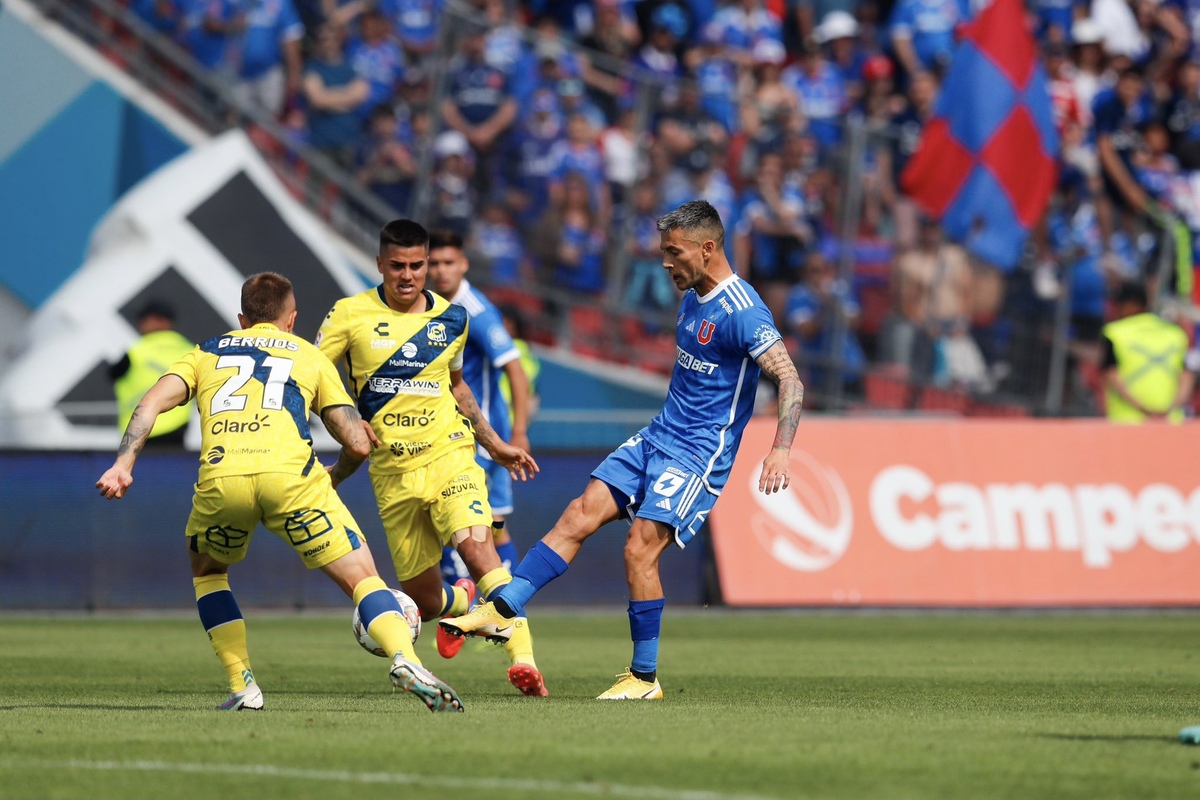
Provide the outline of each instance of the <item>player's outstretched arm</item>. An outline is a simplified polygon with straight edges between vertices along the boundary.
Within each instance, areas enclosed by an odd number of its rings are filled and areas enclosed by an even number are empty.
[[[190,396],[188,387],[178,375],[168,373],[158,380],[136,407],[121,440],[114,463],[95,484],[102,496],[111,499],[121,499],[133,482],[132,469],[150,434],[159,415],[168,410],[187,402]]]
[[[352,475],[369,456],[374,446],[378,445],[378,439],[353,406],[338,405],[326,407],[321,413],[322,421],[332,437],[342,445],[337,462],[327,469],[335,488],[344,480]]]
[[[541,470],[527,451],[504,442],[495,432],[481,412],[470,388],[462,379],[461,370],[451,371],[451,391],[458,405],[459,412],[472,424],[477,442],[486,449],[494,461],[506,467],[514,478],[525,481]]]
[[[787,488],[790,482],[789,475],[790,452],[801,413],[804,389],[792,360],[783,342],[779,340],[758,357],[757,362],[764,375],[778,386],[778,424],[772,449],[764,460],[759,483],[759,491],[768,494]]]

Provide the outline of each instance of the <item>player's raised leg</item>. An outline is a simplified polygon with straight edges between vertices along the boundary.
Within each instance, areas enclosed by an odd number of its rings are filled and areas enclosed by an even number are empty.
[[[456,635],[479,635],[494,641],[504,641],[511,637],[514,619],[524,615],[525,606],[537,591],[565,572],[586,539],[600,527],[618,517],[619,508],[608,485],[598,480],[592,479],[583,494],[571,502],[548,534],[526,553],[509,583],[501,588],[490,600],[464,616],[441,621],[440,625]]]
[[[662,699],[663,693],[657,678],[657,658],[662,616],[665,603],[658,567],[659,559],[672,540],[672,531],[666,524],[654,520],[638,518],[633,521],[623,553],[631,599],[628,607],[633,653],[630,668],[619,676],[616,684],[596,698],[603,700],[635,700]]]

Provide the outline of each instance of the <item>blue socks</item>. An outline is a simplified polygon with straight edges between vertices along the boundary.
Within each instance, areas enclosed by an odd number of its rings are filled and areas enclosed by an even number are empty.
[[[537,591],[565,572],[570,565],[544,542],[540,541],[531,548],[515,570],[513,580],[505,586],[494,602],[501,614],[507,617],[523,616],[525,606]]]
[[[630,670],[642,680],[654,680],[657,666],[658,642],[660,636],[662,615],[665,604],[665,597],[653,600],[630,601],[628,609],[631,635],[633,642],[633,657]]]
[[[503,566],[511,571],[518,562],[518,554],[517,547],[514,540],[510,539],[507,543],[496,545],[496,549]]]

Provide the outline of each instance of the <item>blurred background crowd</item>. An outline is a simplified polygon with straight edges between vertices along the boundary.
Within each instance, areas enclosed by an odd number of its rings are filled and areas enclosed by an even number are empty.
[[[569,307],[574,346],[593,355],[659,354],[645,364],[667,370],[675,359],[670,330],[678,294],[662,270],[654,219],[685,200],[702,196],[716,206],[726,224],[726,247],[742,276],[754,284],[787,334],[817,406],[925,407],[998,414],[1096,414],[1101,330],[1116,286],[1140,282],[1154,298],[1177,296],[1200,222],[1200,0],[1029,0],[1024,9],[1046,73],[1060,145],[1058,189],[1014,270],[982,262],[953,241],[904,194],[899,178],[931,117],[960,32],[981,9],[969,0],[158,0],[130,0],[139,35],[170,38],[227,89],[237,106],[273,121],[279,159],[304,168],[302,153],[318,152],[347,180],[398,214],[457,231],[470,241],[473,280],[512,304],[547,342],[560,331],[537,324],[546,311]],[[1166,309],[1186,322],[1187,303]]]

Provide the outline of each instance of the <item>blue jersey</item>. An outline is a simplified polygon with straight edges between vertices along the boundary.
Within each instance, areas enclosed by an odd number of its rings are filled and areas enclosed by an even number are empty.
[[[359,114],[365,118],[379,105],[391,101],[395,94],[396,85],[404,71],[404,57],[398,45],[389,38],[377,43],[371,44],[361,40],[352,41],[348,49],[348,60],[358,75],[367,81],[370,90],[367,99],[358,109]]]
[[[505,365],[520,358],[520,353],[504,326],[500,313],[484,295],[464,280],[451,303],[464,307],[470,320],[463,356],[463,379],[474,395],[483,415],[502,440],[507,441],[511,438],[511,425],[507,404],[500,389],[500,380]],[[491,460],[486,451],[480,446],[477,454]]]
[[[755,360],[781,337],[765,304],[751,285],[734,275],[724,280],[703,298],[691,289],[683,296],[677,321],[677,359],[662,412],[641,431],[642,438],[664,453],[690,456],[700,470],[703,483],[712,493],[719,493],[729,473],[745,427],[752,414],[760,371]]]
[[[300,40],[304,34],[304,27],[291,0],[249,0],[246,10],[245,29],[242,42],[240,76],[247,80],[253,80],[262,76],[276,66],[283,64],[283,45],[287,42]]]

